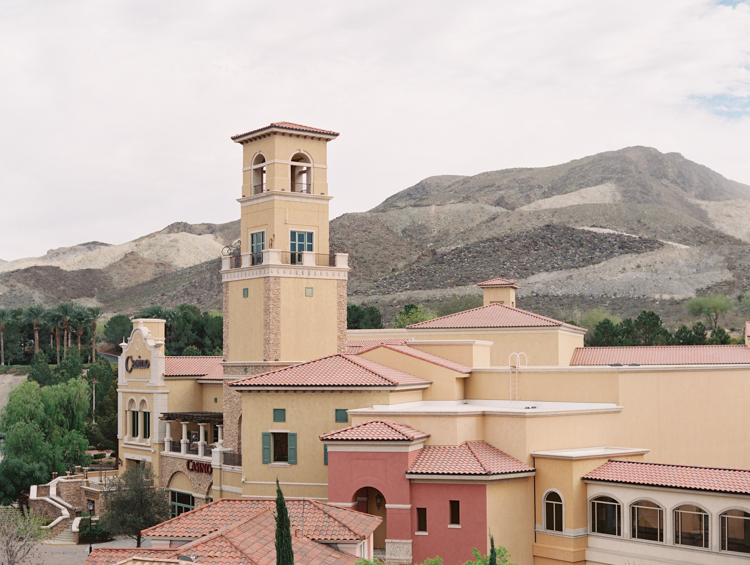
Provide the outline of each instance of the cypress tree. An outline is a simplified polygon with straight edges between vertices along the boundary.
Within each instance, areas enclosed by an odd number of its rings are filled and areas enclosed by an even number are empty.
[[[294,565],[294,558],[291,535],[290,522],[284,497],[279,485],[278,477],[277,479],[276,514],[276,536],[275,540],[276,560],[276,565]]]
[[[494,539],[492,535],[490,535],[491,546],[488,565],[497,565],[497,559],[496,552],[494,544]]]

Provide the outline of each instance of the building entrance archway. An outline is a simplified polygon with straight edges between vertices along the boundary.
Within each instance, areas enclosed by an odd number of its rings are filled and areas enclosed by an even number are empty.
[[[363,487],[357,491],[355,500],[360,503],[358,506],[360,508],[364,507],[363,511],[369,514],[380,517],[382,521],[373,534],[373,545],[374,549],[386,549],[387,517],[386,498],[379,490],[373,487]]]

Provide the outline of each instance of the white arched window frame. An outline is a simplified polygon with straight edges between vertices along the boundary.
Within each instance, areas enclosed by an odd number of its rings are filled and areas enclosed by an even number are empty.
[[[556,489],[550,489],[543,494],[542,517],[543,530],[554,532],[564,532],[564,498],[561,492]]]
[[[305,150],[296,150],[290,159],[290,192],[312,194],[313,180],[313,172],[314,164],[311,156]]]
[[[140,401],[139,406],[140,419],[141,423],[140,430],[141,434],[141,438],[145,440],[149,440],[151,436],[151,414],[149,409],[147,400],[143,397]]]
[[[674,529],[674,536],[673,541],[674,545],[683,545],[708,549],[711,545],[710,539],[711,531],[710,525],[711,519],[711,513],[701,505],[691,502],[685,502],[673,508],[672,512]]]
[[[128,402],[128,407],[127,411],[128,415],[128,421],[127,423],[129,432],[128,435],[131,440],[134,440],[138,438],[139,431],[139,427],[138,422],[139,415],[135,398],[130,398]]]
[[[664,507],[654,500],[647,498],[640,498],[630,503],[630,537],[633,539],[663,543],[665,540],[665,523],[666,513]]]
[[[720,551],[725,551],[746,554],[750,553],[750,509],[739,507],[732,507],[719,512],[720,543]]]
[[[589,500],[589,515],[590,533],[620,537],[622,536],[622,510],[623,506],[622,502],[610,494],[606,493],[601,493]]]
[[[265,156],[262,152],[258,152],[253,158],[251,167],[252,173],[252,183],[253,187],[252,194],[260,194],[267,191],[266,177],[267,169],[266,170],[267,161]]]

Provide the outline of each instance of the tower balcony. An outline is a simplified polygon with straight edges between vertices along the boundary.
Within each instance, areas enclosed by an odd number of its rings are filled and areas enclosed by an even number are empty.
[[[304,267],[323,267],[348,268],[348,254],[342,253],[323,254],[311,252],[293,252],[274,249],[266,249],[259,253],[243,253],[238,256],[229,256],[222,257],[222,271],[228,271],[238,269],[245,269],[262,266],[273,266],[292,265]]]

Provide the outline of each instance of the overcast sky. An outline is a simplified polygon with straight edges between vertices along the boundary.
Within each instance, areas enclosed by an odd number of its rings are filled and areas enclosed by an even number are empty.
[[[229,136],[282,120],[342,132],[328,147],[331,216],[373,208],[386,197],[434,174],[471,174],[511,167],[552,165],[599,152],[640,144],[679,153],[732,179],[750,184],[750,2],[689,0],[403,1],[254,2],[250,1],[0,1],[0,258],[7,260],[44,254],[48,249],[94,240],[120,244],[178,221],[221,223],[239,218],[242,149]]]

